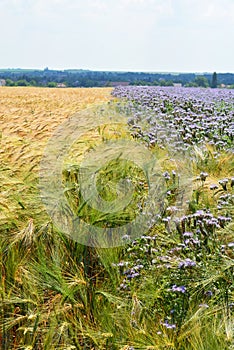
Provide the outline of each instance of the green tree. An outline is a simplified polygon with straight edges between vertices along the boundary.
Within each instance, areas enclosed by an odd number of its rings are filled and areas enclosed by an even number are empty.
[[[111,87],[112,85],[113,84],[109,81],[108,80],[105,84],[105,87]]]
[[[166,80],[165,85],[166,86],[173,86],[173,81],[171,80]]]
[[[15,82],[14,81],[10,79],[6,79],[6,86],[15,86]]]
[[[198,76],[195,78],[195,82],[199,87],[203,87],[205,88],[209,87],[209,83],[207,78],[203,76]]]
[[[30,79],[30,83],[29,81],[30,86],[37,86],[37,82],[33,79],[31,81]]]
[[[166,86],[166,80],[164,79],[159,79],[159,85],[162,86]]]
[[[21,79],[16,82],[16,86],[29,86],[29,84],[25,79]]]
[[[212,88],[217,88],[217,74],[215,71],[212,76],[212,80],[211,85]]]
[[[198,87],[198,84],[194,82],[188,82],[190,83],[187,83],[186,82],[185,87]]]
[[[57,83],[55,82],[48,82],[47,87],[53,88],[57,87]]]

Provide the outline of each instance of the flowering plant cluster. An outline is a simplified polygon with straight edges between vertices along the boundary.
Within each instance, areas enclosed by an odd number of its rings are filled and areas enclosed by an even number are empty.
[[[120,263],[115,265],[122,277],[119,289],[124,293],[141,292],[153,286],[156,296],[144,301],[153,316],[158,317],[159,323],[158,335],[166,329],[170,332],[177,332],[191,316],[190,309],[205,310],[213,307],[217,308],[223,306],[228,316],[233,308],[233,304],[230,299],[234,292],[233,277],[234,237],[233,225],[234,211],[234,179],[233,175],[234,165],[233,157],[234,149],[233,145],[234,135],[234,91],[223,90],[150,87],[118,87],[114,90],[113,95],[126,101],[130,112],[128,122],[133,136],[146,143],[149,147],[170,148],[193,157],[196,152],[201,152],[201,156],[196,159],[198,177],[194,181],[194,188],[184,214],[180,215],[173,196],[180,175],[174,170],[168,169],[162,174],[167,188],[167,194],[164,204],[164,209],[157,217],[156,223],[149,233],[130,243],[126,246],[124,256]],[[224,163],[226,158],[228,165],[226,169],[220,169],[217,176],[217,169],[220,163]],[[206,147],[213,148],[211,153]],[[225,176],[221,176],[224,170]]]
[[[144,138],[151,144],[166,144],[172,144],[181,150],[185,150],[194,145],[205,143],[213,145],[219,150],[224,148],[233,150],[234,130],[234,111],[232,107],[234,103],[234,92],[230,90],[210,89],[203,89],[160,87],[125,87],[119,86],[114,91],[112,95],[129,101],[133,112],[128,121],[135,135]]]

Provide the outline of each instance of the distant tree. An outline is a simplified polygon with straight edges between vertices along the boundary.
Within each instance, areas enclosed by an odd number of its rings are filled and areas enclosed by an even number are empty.
[[[57,87],[57,83],[55,82],[48,82],[47,87],[52,88],[53,88]]]
[[[119,82],[126,81],[133,85],[161,85],[165,86],[172,81],[175,83],[182,83],[183,86],[192,83],[188,86],[200,86],[207,87],[207,80],[204,81],[204,77],[208,80],[209,86],[212,86],[212,73],[203,74],[187,73],[179,74],[175,76],[169,73],[155,73],[133,72],[104,72],[84,70],[79,69],[58,71],[59,70],[52,70],[47,67],[42,70],[28,70],[18,69],[0,70],[1,79],[9,80],[6,86],[14,86],[17,80],[26,80],[31,85],[35,84],[33,81],[35,80],[37,86],[46,86],[50,82],[62,83],[65,82],[68,87],[73,86],[77,86],[82,87],[87,86],[103,86],[108,82]],[[234,73],[219,73],[217,79],[218,80],[217,85],[222,84],[229,86],[234,84]]]
[[[10,79],[6,79],[6,86],[15,86],[15,82],[14,81]]]
[[[211,85],[212,88],[217,88],[217,74],[215,71],[212,76],[212,80]]]
[[[159,85],[162,86],[166,86],[166,80],[161,78],[159,81]]]
[[[105,87],[111,87],[112,85],[113,84],[109,81],[108,80],[105,84]]]
[[[34,80],[30,80],[29,84],[31,85],[29,86],[36,86],[37,84],[37,82],[33,79]]]
[[[173,81],[172,80],[168,80],[165,82],[165,86],[173,86]]]
[[[72,85],[74,87],[80,87],[80,81],[77,80],[73,82]]]
[[[185,87],[198,87],[198,84],[194,82],[188,82],[190,83],[187,83],[186,82]]]
[[[173,81],[172,80],[168,80],[164,79],[161,78],[159,81],[159,85],[162,86],[173,86]]]
[[[17,81],[16,82],[16,86],[29,86],[29,84],[25,79],[21,79]]]
[[[203,76],[198,76],[195,78],[195,82],[199,87],[203,87],[205,88],[209,87],[209,83],[207,78]]]
[[[140,80],[139,84],[140,82],[140,86],[148,86],[148,82],[143,79],[144,80]]]

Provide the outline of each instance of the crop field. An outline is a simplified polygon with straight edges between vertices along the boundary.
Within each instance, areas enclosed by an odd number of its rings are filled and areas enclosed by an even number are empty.
[[[66,90],[62,89],[26,88],[17,88],[7,89],[1,88],[0,93],[0,133],[1,148],[0,152],[1,168],[1,172],[0,179],[1,183],[0,226],[4,225],[9,226],[9,220],[17,220],[17,227],[25,224],[24,208],[29,206],[31,211],[37,211],[41,212],[40,203],[32,201],[31,190],[35,190],[35,177],[38,171],[38,166],[46,143],[54,130],[67,118],[83,109],[95,104],[102,103],[110,98],[110,89],[72,89]]]
[[[225,89],[120,86],[114,89],[107,88],[77,89],[21,88],[0,88],[0,192],[0,349],[55,350],[85,349],[90,350],[234,350],[234,91]],[[112,233],[110,244],[99,245],[90,240],[87,245],[67,234],[55,223],[59,212],[67,220],[74,217],[85,223],[81,228],[86,233],[85,228],[88,223],[94,232]],[[62,133],[57,133],[58,140],[53,155],[45,168],[44,193],[48,182],[48,198],[52,214],[48,216],[40,189],[41,163],[48,142],[61,123],[75,133],[81,128],[85,131],[78,140],[60,139]],[[60,156],[60,144],[65,141],[72,144],[62,164],[61,181],[63,204],[66,197],[66,206],[57,212],[57,183],[50,180],[56,172],[55,164]],[[121,243],[113,244],[113,235],[117,232]]]

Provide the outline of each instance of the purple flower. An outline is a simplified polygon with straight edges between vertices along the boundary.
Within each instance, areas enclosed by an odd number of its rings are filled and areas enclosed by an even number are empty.
[[[226,178],[219,180],[219,183],[225,191],[227,191],[227,187],[228,179]]]
[[[196,262],[188,258],[186,259],[185,260],[180,262],[178,265],[179,268],[193,267],[196,266]]]
[[[161,325],[165,326],[167,329],[174,329],[177,327],[175,326],[177,325],[168,323],[167,319],[165,322],[161,322]]]
[[[163,177],[167,180],[170,180],[170,176],[168,172],[167,171],[163,173]]]
[[[211,290],[209,290],[205,292],[204,295],[207,296],[211,297],[213,294]]]
[[[183,235],[185,237],[193,237],[193,233],[191,232],[184,232]]]
[[[207,180],[206,179],[209,175],[209,174],[205,172],[201,172],[200,175],[200,179],[203,181]]]
[[[210,186],[210,190],[213,190],[218,189],[218,185],[214,184],[211,184]]]
[[[184,293],[186,292],[186,287],[185,286],[181,286],[173,285],[171,289],[171,291],[175,292],[179,292]]]

